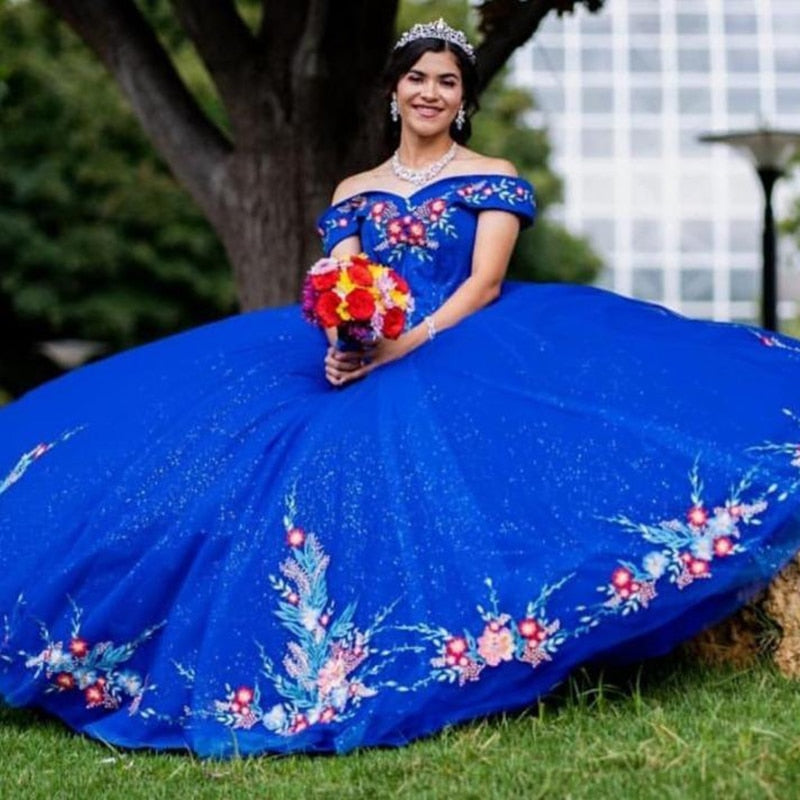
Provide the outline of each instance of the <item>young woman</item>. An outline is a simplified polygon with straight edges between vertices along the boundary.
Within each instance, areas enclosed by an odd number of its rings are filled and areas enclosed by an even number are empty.
[[[626,660],[659,654],[734,610],[800,548],[800,344],[750,327],[686,320],[663,309],[586,287],[505,285],[502,278],[519,228],[534,217],[532,189],[507,162],[485,158],[465,147],[476,94],[472,51],[464,35],[440,22],[411,29],[392,54],[390,108],[400,138],[392,160],[342,182],[319,222],[326,251],[340,257],[362,251],[402,273],[415,295],[415,310],[405,334],[367,350],[341,353],[301,319],[297,306],[245,315],[140,348],[69,375],[0,410],[0,692],[10,704],[43,707],[77,730],[125,747],[190,748],[204,757],[279,751],[344,751],[363,745],[396,745],[474,716],[526,706],[588,659]]]

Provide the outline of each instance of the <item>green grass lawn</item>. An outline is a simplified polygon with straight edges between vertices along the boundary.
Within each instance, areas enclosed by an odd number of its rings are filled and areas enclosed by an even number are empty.
[[[620,675],[581,675],[529,712],[461,726],[398,750],[364,750],[345,756],[265,757],[224,762],[201,761],[189,755],[121,751],[72,734],[56,722],[29,711],[0,709],[0,797],[7,798],[229,798],[355,798],[359,797],[468,798],[608,798],[616,800],[647,798],[800,798],[800,686],[781,677],[770,666],[762,665],[743,671],[709,669],[676,657]]]

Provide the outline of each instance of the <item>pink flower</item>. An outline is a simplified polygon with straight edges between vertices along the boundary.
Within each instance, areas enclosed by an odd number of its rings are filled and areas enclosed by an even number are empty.
[[[699,528],[706,524],[708,517],[708,512],[700,505],[694,505],[687,513],[687,519],[690,525],[693,527]]]
[[[335,689],[343,685],[346,679],[347,673],[347,666],[343,658],[337,657],[331,658],[323,665],[318,674],[317,685],[323,696],[329,694]]]
[[[611,578],[612,585],[617,589],[627,588],[631,582],[633,577],[632,572],[628,569],[624,567],[619,567],[613,571]]]
[[[70,673],[64,672],[60,672],[55,676],[54,681],[60,690],[69,690],[75,688],[75,679]]]
[[[514,655],[514,645],[512,633],[508,628],[503,627],[492,631],[491,624],[486,626],[482,635],[478,640],[478,652],[488,665],[496,666],[502,662],[512,660]]]
[[[446,207],[446,204],[444,200],[439,197],[431,202],[431,211],[438,215],[442,213]]]
[[[102,704],[104,699],[104,689],[101,683],[97,682],[86,689],[84,692],[88,707],[95,707]]]
[[[385,208],[385,202],[375,202],[371,208],[371,215],[376,218],[381,216]]]
[[[247,707],[253,701],[254,693],[252,689],[248,687],[240,687],[235,693],[235,699],[238,704],[243,707]]]
[[[306,534],[301,528],[293,527],[287,531],[286,540],[288,545],[293,548],[300,548],[305,542]]]
[[[445,650],[448,655],[459,657],[468,651],[468,643],[464,637],[452,637],[445,642]]]
[[[295,592],[291,592],[286,597],[287,601],[292,605],[298,605],[300,600],[299,595]]]
[[[734,546],[732,540],[728,537],[724,536],[715,538],[713,548],[716,556],[723,557],[731,554]]]
[[[700,577],[709,574],[710,570],[708,561],[701,559],[692,558],[688,565],[688,570],[693,576]]]
[[[307,718],[303,714],[299,714],[295,716],[292,726],[291,725],[290,731],[293,733],[299,733],[303,731],[309,727],[309,723]]]
[[[77,658],[83,658],[88,653],[89,647],[87,642],[84,638],[74,637],[69,644],[69,651]]]
[[[336,710],[330,706],[323,709],[320,715],[320,723],[328,723],[332,722],[335,718],[336,714]]]
[[[526,639],[537,639],[539,634],[542,630],[538,622],[533,618],[527,618],[520,620],[517,624],[517,628],[521,636]]]

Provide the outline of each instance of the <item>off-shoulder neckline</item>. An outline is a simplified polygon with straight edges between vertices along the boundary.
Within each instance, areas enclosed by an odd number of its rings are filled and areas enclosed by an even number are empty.
[[[469,173],[445,176],[435,180],[406,195],[382,189],[369,189],[357,192],[344,198],[329,206],[328,211],[348,203],[357,198],[375,194],[393,197],[401,200],[408,204],[417,196],[440,184],[460,179],[466,182],[474,182],[478,180],[503,179],[525,183],[532,188],[531,184],[523,177],[498,173]]]

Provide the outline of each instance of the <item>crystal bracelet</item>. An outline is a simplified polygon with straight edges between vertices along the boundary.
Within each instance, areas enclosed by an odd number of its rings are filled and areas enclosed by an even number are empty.
[[[427,333],[429,341],[431,341],[436,337],[437,333],[437,329],[433,318],[429,315],[424,318],[425,323],[427,328]]]

